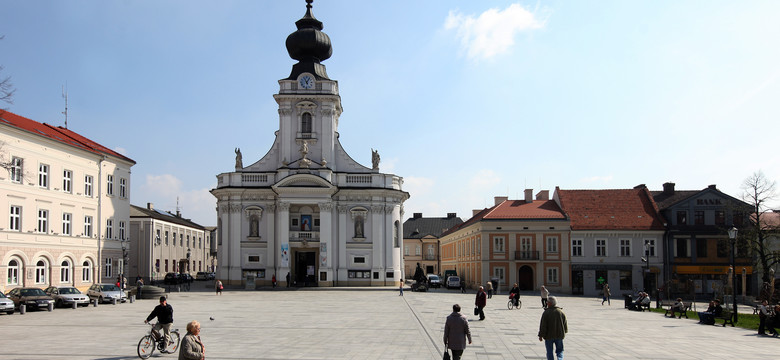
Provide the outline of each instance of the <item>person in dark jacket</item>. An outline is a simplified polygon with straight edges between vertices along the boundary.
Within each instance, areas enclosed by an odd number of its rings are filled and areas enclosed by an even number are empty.
[[[563,340],[568,330],[566,317],[561,308],[557,307],[557,298],[551,295],[547,300],[547,306],[541,317],[540,323],[540,327],[538,335],[539,341],[545,340],[547,360],[554,360],[553,351],[553,344],[555,347],[555,353],[558,360],[562,360],[564,348]]]
[[[478,291],[476,295],[475,306],[478,308],[479,320],[484,320],[485,316],[483,310],[486,305],[487,295],[487,294],[484,290],[483,286],[480,286]]]
[[[167,304],[167,300],[165,296],[161,296],[158,304],[143,323],[147,323],[156,317],[158,321],[154,326],[154,330],[158,331],[162,329],[167,343],[170,343],[170,331],[173,321],[173,309],[171,305]],[[162,350],[162,352],[166,352],[166,350]]]
[[[518,307],[519,303],[520,293],[519,287],[517,283],[515,283],[509,293],[515,307]]]
[[[446,348],[452,351],[452,360],[460,360],[463,352],[466,346],[466,339],[468,339],[468,344],[472,343],[468,319],[460,313],[461,307],[457,304],[453,304],[453,311],[446,319],[444,330],[443,340]]]

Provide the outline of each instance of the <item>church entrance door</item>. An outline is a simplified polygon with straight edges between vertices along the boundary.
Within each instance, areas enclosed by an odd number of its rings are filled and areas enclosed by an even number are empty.
[[[296,251],[294,259],[294,271],[293,275],[295,280],[296,286],[317,286],[317,280],[315,275],[317,274],[317,251]]]

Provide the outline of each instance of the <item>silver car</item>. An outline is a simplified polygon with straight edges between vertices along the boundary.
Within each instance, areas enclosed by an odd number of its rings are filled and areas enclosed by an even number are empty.
[[[44,292],[55,300],[55,307],[71,307],[73,303],[84,306],[89,305],[89,298],[75,287],[63,286],[52,286],[44,290]]]
[[[120,290],[116,285],[112,284],[94,284],[87,290],[87,296],[91,299],[97,299],[101,303],[110,302],[115,299],[119,302],[124,302],[127,300],[127,296],[125,292]]]
[[[1,292],[0,293],[0,312],[5,312],[9,315],[14,313],[14,309],[15,307],[13,301],[9,299]]]

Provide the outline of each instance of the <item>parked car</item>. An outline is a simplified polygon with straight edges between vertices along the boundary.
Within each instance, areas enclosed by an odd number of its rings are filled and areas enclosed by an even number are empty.
[[[431,288],[437,288],[441,287],[442,283],[441,280],[438,275],[433,274],[429,274],[427,275],[428,279],[428,286]]]
[[[215,272],[211,272],[207,273],[207,280],[215,280],[216,276]]]
[[[0,312],[5,312],[10,315],[14,313],[14,310],[15,306],[13,301],[8,298],[1,292],[0,293]]]
[[[74,302],[78,305],[85,306],[89,306],[89,298],[75,287],[65,286],[51,286],[43,291],[55,300],[55,307],[62,307],[64,306],[71,307]]]
[[[449,288],[460,288],[460,284],[461,280],[458,276],[449,276],[446,281],[446,287]]]
[[[208,280],[208,273],[206,272],[197,272],[196,277],[197,280]]]
[[[195,279],[188,273],[182,273],[181,275],[180,273],[181,282],[186,282],[190,283]]]
[[[32,287],[22,287],[13,289],[7,293],[8,298],[12,300],[17,309],[20,305],[24,304],[28,310],[37,309],[46,309],[49,305],[54,303],[54,299],[49,296],[41,289]]]
[[[170,272],[172,273],[167,273],[164,278],[164,284],[180,284],[182,281],[180,274]]]
[[[90,299],[97,299],[99,303],[110,302],[115,299],[119,302],[124,302],[127,300],[127,296],[125,292],[121,290],[114,284],[101,283],[103,284],[94,284],[88,289],[87,294]]]

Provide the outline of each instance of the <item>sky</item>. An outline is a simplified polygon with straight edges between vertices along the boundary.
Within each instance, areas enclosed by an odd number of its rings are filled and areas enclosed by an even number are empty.
[[[333,57],[323,62],[330,78],[338,81],[344,111],[339,120],[340,142],[353,159],[370,167],[372,148],[381,154],[380,171],[404,177],[403,189],[412,196],[404,204],[405,215],[442,216],[454,212],[466,221],[474,210],[492,206],[496,195],[522,199],[524,190],[585,189],[626,189],[642,184],[660,191],[664,182],[674,182],[680,190],[698,190],[714,184],[725,193],[741,199],[743,181],[759,170],[772,182],[780,178],[775,139],[780,129],[780,21],[780,2],[774,1],[441,1],[375,1],[317,0],[312,9],[333,44]],[[280,124],[274,95],[295,62],[286,53],[285,40],[305,12],[305,0],[265,1],[240,0],[120,1],[113,0],[19,1],[0,0],[0,77],[10,76],[16,91],[13,104],[0,104],[14,113],[48,124],[64,125],[63,86],[68,92],[68,128],[133,159],[130,203],[180,212],[203,226],[216,225],[216,200],[210,193],[218,174],[233,171],[236,147],[241,149],[245,165],[259,160],[270,148]]]

